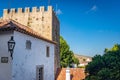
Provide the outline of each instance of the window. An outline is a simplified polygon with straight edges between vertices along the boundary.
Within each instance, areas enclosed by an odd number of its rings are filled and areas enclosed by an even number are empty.
[[[26,40],[26,49],[31,49],[31,41],[30,40]]]
[[[47,45],[46,50],[46,57],[49,57],[50,55],[49,45],[48,47]]]
[[[43,80],[43,66],[37,66],[36,69],[36,76],[37,80]]]

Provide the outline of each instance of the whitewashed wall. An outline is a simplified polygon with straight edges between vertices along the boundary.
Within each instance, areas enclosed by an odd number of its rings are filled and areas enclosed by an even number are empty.
[[[11,80],[36,80],[36,65],[44,65],[44,80],[54,80],[54,44],[49,43],[44,41],[30,36],[25,34],[23,34],[19,32],[15,31],[14,34],[14,39],[16,43],[16,44],[13,57],[13,64],[12,71],[13,69],[12,73],[13,71],[12,75],[13,79]],[[31,50],[26,49],[26,40],[30,40],[32,43],[32,45]],[[46,46],[50,46],[50,57],[46,57]]]
[[[12,74],[12,69],[11,60],[10,53],[8,51],[8,44],[7,43],[10,39],[10,37],[14,34],[11,32],[0,32],[0,80],[11,80],[12,79],[12,75],[11,72]],[[8,63],[1,63],[1,57],[8,57],[9,60]]]
[[[54,80],[54,44],[49,43],[45,41],[35,38],[25,34],[19,33],[21,32],[14,31],[14,34],[11,32],[0,33],[0,80],[36,80],[36,66],[39,65],[43,65],[44,67],[44,80]],[[8,48],[7,43],[11,36],[14,36],[14,39],[16,43],[13,56],[13,60],[11,60],[10,53],[8,52]],[[30,40],[32,43],[32,45],[31,50],[26,49],[26,40]],[[1,57],[9,57],[9,62],[7,63],[1,63]],[[49,46],[50,48],[50,57],[46,57],[46,46]]]

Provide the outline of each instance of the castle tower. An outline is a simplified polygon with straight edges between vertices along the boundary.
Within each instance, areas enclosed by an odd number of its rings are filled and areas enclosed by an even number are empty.
[[[60,65],[59,62],[60,64],[59,51],[59,44],[60,28],[60,24],[58,19],[54,11],[53,10],[52,6],[48,6],[47,10],[44,6],[39,7],[41,8],[33,7],[31,12],[31,9],[28,7],[27,7],[24,9],[20,8],[16,9],[13,8],[9,10],[8,9],[4,9],[3,14],[3,20],[10,19],[14,20],[24,25],[29,27],[40,34],[42,36],[46,38],[57,42],[57,44],[55,48],[56,48],[55,51],[55,69],[56,67],[55,72],[56,70]]]

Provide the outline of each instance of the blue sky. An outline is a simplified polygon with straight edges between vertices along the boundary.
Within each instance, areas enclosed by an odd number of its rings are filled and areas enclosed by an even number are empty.
[[[60,22],[61,28],[60,33],[68,43],[70,46],[71,50],[75,53],[82,55],[94,56],[96,54],[103,54],[104,49],[107,48],[111,48],[114,44],[118,43],[119,45],[120,41],[120,0],[2,0],[0,3],[0,16],[2,16],[2,9],[7,8],[14,8],[23,7],[21,8],[28,7],[36,6],[38,7],[42,5],[46,6],[48,5],[48,1],[50,1],[50,5],[52,5],[53,6],[55,11],[57,11]],[[56,6],[57,3],[57,8]]]

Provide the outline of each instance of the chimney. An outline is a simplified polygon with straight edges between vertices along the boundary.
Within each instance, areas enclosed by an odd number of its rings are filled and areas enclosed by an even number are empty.
[[[68,68],[70,67],[66,68],[66,80],[70,80],[70,68]]]

